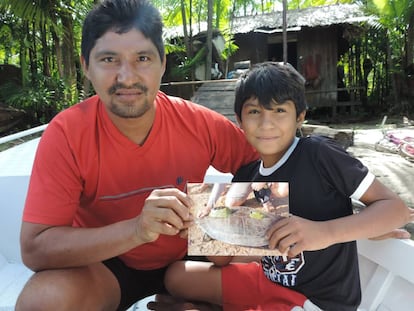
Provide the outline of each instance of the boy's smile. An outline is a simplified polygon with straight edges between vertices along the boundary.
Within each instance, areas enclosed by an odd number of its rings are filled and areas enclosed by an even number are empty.
[[[260,105],[256,98],[250,98],[244,103],[241,114],[241,120],[239,120],[241,127],[244,131],[247,139],[256,149],[260,154],[265,167],[269,167],[277,163],[290,146],[296,134],[297,129],[299,128],[304,120],[305,112],[296,117],[296,111],[295,104],[289,100],[280,104],[273,102],[269,110]]]

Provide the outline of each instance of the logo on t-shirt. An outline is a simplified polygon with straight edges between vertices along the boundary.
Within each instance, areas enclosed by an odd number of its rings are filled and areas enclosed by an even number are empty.
[[[293,258],[289,258],[286,256],[266,256],[262,257],[262,267],[263,271],[267,278],[273,282],[281,284],[288,287],[295,286],[297,279],[297,274],[305,263],[303,253],[301,253]]]

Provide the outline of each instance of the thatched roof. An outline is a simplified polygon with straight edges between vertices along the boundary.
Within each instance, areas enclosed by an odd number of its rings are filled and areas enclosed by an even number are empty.
[[[368,15],[363,11],[363,6],[355,4],[338,4],[332,5],[316,7],[310,7],[303,9],[287,11],[287,27],[293,30],[298,30],[302,27],[319,27],[342,24],[352,24],[359,25],[363,23],[371,24],[376,21],[376,16]],[[281,11],[251,16],[234,17],[232,23],[230,32],[234,34],[246,33],[254,31],[259,32],[271,32],[282,29],[283,17]],[[184,36],[182,26],[173,26],[164,28],[164,39],[167,40]],[[193,36],[200,33],[207,31],[207,22],[203,22],[192,24],[192,32]],[[213,34],[218,36],[218,31]]]
[[[363,8],[356,4],[336,4],[338,5],[333,5],[317,7],[310,7],[303,9],[287,11],[287,28],[312,27],[319,27],[340,24],[360,24],[365,22],[370,23],[375,21],[375,17],[368,15],[363,12]],[[265,32],[277,29],[282,29],[283,20],[283,16],[282,12],[273,12],[260,15],[239,17],[233,18],[232,33],[246,33],[254,31],[261,31]]]

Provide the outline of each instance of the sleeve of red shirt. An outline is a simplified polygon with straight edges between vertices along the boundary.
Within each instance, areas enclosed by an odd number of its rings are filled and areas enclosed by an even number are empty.
[[[72,221],[76,211],[79,206],[79,200],[82,189],[82,181],[70,147],[64,132],[57,122],[51,122],[43,134],[37,149],[23,215],[23,221],[55,225],[72,225]],[[51,209],[50,202],[65,202],[66,206],[55,206]]]

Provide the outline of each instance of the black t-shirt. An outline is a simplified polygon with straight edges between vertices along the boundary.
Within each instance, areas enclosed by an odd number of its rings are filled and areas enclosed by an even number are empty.
[[[239,169],[233,178],[234,182],[269,181],[289,182],[289,210],[291,214],[315,221],[321,221],[333,219],[353,214],[351,197],[368,173],[367,168],[358,160],[352,157],[341,147],[332,140],[322,137],[312,136],[300,139],[296,147],[288,157],[276,164],[276,170],[266,177],[259,173],[260,161],[253,162]],[[272,281],[293,289],[302,293],[322,309],[340,311],[356,310],[360,303],[361,295],[356,241],[334,245],[320,251],[306,251],[294,258],[289,259],[283,256],[266,256],[262,258],[262,264],[265,275]]]

